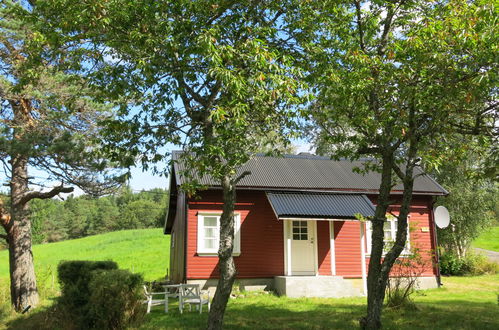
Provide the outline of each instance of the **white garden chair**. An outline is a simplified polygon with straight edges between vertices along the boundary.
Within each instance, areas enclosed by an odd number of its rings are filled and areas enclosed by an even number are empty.
[[[200,315],[202,312],[202,305],[207,304],[209,312],[210,308],[210,299],[208,291],[204,292],[200,292],[199,285],[195,284],[182,284],[179,289],[179,307],[180,313],[183,313],[183,309],[186,304],[189,304],[189,309],[191,312],[191,305],[197,305],[196,307],[198,308]],[[203,294],[207,294],[207,298],[203,298]]]
[[[149,292],[149,291],[146,285],[144,285],[144,293],[146,297],[146,301],[143,302],[147,304],[147,313],[151,313],[150,312],[152,306],[164,305],[165,311],[166,312],[168,312],[168,292]],[[161,296],[164,298],[160,299],[155,299],[155,297],[160,297]]]

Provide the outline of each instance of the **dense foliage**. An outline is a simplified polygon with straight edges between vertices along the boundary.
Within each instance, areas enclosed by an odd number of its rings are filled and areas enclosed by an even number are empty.
[[[295,19],[296,33],[303,48],[304,66],[310,73],[309,80],[316,93],[309,112],[319,152],[337,157],[359,158],[366,157],[373,159],[364,170],[376,170],[382,174],[375,214],[372,220],[372,244],[367,281],[368,301],[367,315],[359,323],[363,328],[376,329],[381,327],[382,304],[390,271],[405,245],[407,237],[407,220],[417,168],[424,161],[426,165],[435,168],[452,159],[442,158],[442,150],[453,148],[463,153],[467,146],[453,141],[459,135],[481,135],[480,144],[485,146],[497,144],[497,40],[496,7],[488,1],[473,1],[454,0],[442,2],[426,1],[334,1],[304,2]],[[389,205],[393,203],[390,193],[396,183],[403,185],[403,195],[400,197],[396,241],[385,255],[383,226]]]
[[[128,188],[124,188],[114,194],[98,198],[94,198],[87,195],[76,197],[71,196],[63,201],[54,199],[33,201],[31,205],[31,217],[33,224],[33,240],[34,244],[52,242],[83,237],[117,230],[161,227],[164,223],[168,204],[168,192],[159,188],[135,193]]]
[[[117,270],[99,271],[94,272],[90,282],[91,292],[88,303],[90,307],[87,320],[93,321],[92,327],[96,329],[128,329],[131,325],[135,325],[142,321],[145,311],[145,305],[143,305],[144,294],[143,283],[143,279],[140,275],[131,273],[128,270],[116,269]]]
[[[447,251],[458,258],[464,258],[473,240],[485,231],[499,219],[499,188],[497,166],[493,172],[488,164],[494,161],[494,152],[490,149],[495,147],[483,147],[474,139],[467,139],[465,144],[466,148],[464,152],[451,150],[443,151],[450,157],[457,159],[461,157],[461,161],[446,162],[431,174],[436,177],[437,181],[449,191],[449,196],[437,198],[437,205],[443,205],[448,208],[451,218],[451,225],[447,228],[438,230],[439,245]]]
[[[283,41],[278,29],[282,10],[280,1],[257,2],[245,0],[224,2],[214,1],[152,1],[140,2],[127,0],[105,1],[86,0],[78,2],[60,0],[47,2],[46,18],[50,24],[58,25],[67,36],[86,35],[93,48],[102,50],[101,56],[89,59],[97,64],[88,71],[94,83],[102,87],[105,98],[120,106],[119,118],[107,121],[110,158],[127,166],[140,160],[145,167],[154,165],[169,155],[164,151],[167,143],[179,144],[188,151],[183,157],[188,169],[184,174],[192,179],[193,173],[200,176],[208,174],[222,186],[224,206],[220,221],[219,279],[208,323],[210,329],[221,329],[223,322],[223,316],[236,274],[232,253],[234,237],[234,209],[237,183],[248,173],[237,173],[238,169],[262,148],[272,148],[277,144],[287,146],[296,122],[296,105],[302,103],[300,72],[292,66],[293,60],[276,45]],[[199,186],[193,179],[184,188],[193,193]],[[276,140],[269,131],[280,137]],[[66,10],[53,10],[58,6]]]
[[[91,278],[91,273],[96,270],[107,270],[118,269],[117,263],[112,261],[96,261],[75,260],[71,261],[61,261],[57,268],[58,278],[61,288],[61,296],[60,300],[69,308],[79,308],[84,302],[90,291],[89,282]]]
[[[499,265],[496,263],[488,260],[486,256],[474,253],[469,253],[463,257],[457,257],[452,251],[448,251],[440,256],[440,270],[442,275],[455,275],[459,276],[466,275],[472,275],[472,276],[488,274],[495,274],[499,272]]]
[[[131,273],[126,270],[120,270],[115,262],[111,261],[66,261],[59,264],[58,275],[61,286],[61,296],[58,301],[59,305],[59,310],[67,319],[72,321],[72,328],[83,329],[123,329],[140,319],[143,314],[144,309],[140,308],[142,297],[142,284],[143,280],[140,275]]]

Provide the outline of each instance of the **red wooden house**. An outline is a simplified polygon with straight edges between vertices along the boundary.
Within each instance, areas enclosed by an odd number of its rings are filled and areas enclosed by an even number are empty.
[[[334,161],[327,158],[307,154],[278,157],[256,156],[240,170],[252,172],[239,182],[237,192],[234,258],[237,269],[238,284],[248,289],[253,287],[271,289],[289,296],[318,296],[335,297],[365,294],[366,274],[370,250],[370,223],[357,220],[358,215],[373,216],[380,179],[379,173],[360,174],[353,171],[354,167],[362,167],[362,161]],[[171,234],[170,277],[175,282],[199,283],[205,288],[215,287],[218,276],[218,256],[219,217],[222,211],[222,198],[220,185],[209,177],[197,178],[209,189],[199,192],[197,198],[189,198],[178,187],[186,180],[181,174],[185,169],[179,157],[181,152],[174,152],[170,192],[170,207],[165,226],[165,234]],[[446,195],[447,191],[426,174],[416,173],[413,199],[409,218],[410,230],[406,253],[411,253],[409,246],[418,247],[422,254],[428,255],[428,264],[420,275],[420,287],[437,287],[438,268],[434,267],[433,253],[436,240],[433,216],[434,196]],[[396,232],[396,217],[392,217],[385,223],[385,237],[387,241],[394,239]],[[389,211],[395,215],[398,211],[397,201],[401,196],[402,188],[396,185],[392,192],[394,203]]]

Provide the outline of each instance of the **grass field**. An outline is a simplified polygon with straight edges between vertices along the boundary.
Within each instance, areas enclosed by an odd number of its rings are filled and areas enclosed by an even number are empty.
[[[383,316],[384,329],[499,329],[499,307],[498,303],[499,285],[499,275],[487,275],[489,276],[443,278],[444,287],[417,293],[415,297],[415,309],[385,309]],[[343,329],[358,328],[358,320],[365,312],[366,298],[325,299],[317,298],[295,299],[275,296],[271,294],[254,294],[248,293],[248,297],[232,299],[229,304],[225,320],[226,329]],[[158,306],[148,315],[142,329],[168,329],[202,328],[206,325],[207,313],[200,315],[196,312],[186,312],[182,315],[172,307],[167,315]]]
[[[499,274],[475,277],[443,277],[443,288],[418,292],[415,297],[416,309],[385,309],[383,316],[384,328],[389,329],[499,329]],[[242,293],[242,297],[230,300],[225,319],[226,329],[329,329],[358,328],[358,320],[365,312],[366,298],[321,299],[317,298],[297,299],[276,296],[270,293]],[[39,280],[49,285],[51,277],[46,274],[54,274],[58,262],[65,259],[96,260],[115,260],[120,266],[143,274],[146,280],[153,280],[163,277],[168,263],[169,237],[163,235],[160,229],[115,232],[71,241],[35,246],[34,252]],[[151,314],[147,315],[141,329],[197,329],[205,327],[208,313],[185,312],[182,316],[172,303],[169,314],[165,314],[160,307],[154,308]],[[42,295],[43,301],[42,306],[26,315],[16,315],[6,310],[0,309],[0,329],[54,329],[54,325],[50,322],[53,311],[50,306],[52,302],[50,295]],[[3,299],[8,299],[8,257],[6,251],[0,251],[0,277]],[[54,296],[57,290],[48,292]]]
[[[114,232],[72,240],[33,246],[33,252],[39,285],[46,286],[52,284],[53,275],[56,280],[56,272],[58,263],[62,260],[112,260],[117,262],[120,268],[126,269],[143,274],[145,280],[154,280],[164,277],[166,273],[166,269],[169,265],[169,248],[170,236],[163,235],[162,229],[143,229],[141,230],[130,230]],[[0,253],[0,283],[8,281],[9,275],[8,251],[3,249]],[[4,289],[7,285],[0,285]]]
[[[499,226],[495,226],[497,227],[493,227],[488,231],[479,236],[473,243],[472,245],[475,247],[493,251],[499,252]]]
[[[499,274],[475,277],[456,277],[443,279],[444,287],[420,292],[415,295],[415,307],[408,309],[384,309],[382,321],[385,329],[495,329],[499,329],[498,305],[499,283]],[[346,298],[338,299],[308,298],[296,299],[276,296],[270,293],[242,293],[243,297],[230,300],[226,312],[224,329],[358,329],[358,319],[365,314],[366,298]],[[161,306],[153,308],[151,314],[146,315],[145,321],[139,330],[168,329],[205,329],[208,315],[206,310],[201,314],[195,311],[185,311],[182,316],[174,304],[170,304],[170,312],[165,315]],[[57,328],[50,322],[52,310],[48,307],[43,308],[24,316],[11,316],[6,323],[8,329],[23,329],[50,330]]]

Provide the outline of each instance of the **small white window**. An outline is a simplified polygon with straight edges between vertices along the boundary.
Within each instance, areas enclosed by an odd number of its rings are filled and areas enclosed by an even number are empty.
[[[308,229],[307,222],[305,221],[293,221],[292,224],[292,234],[293,240],[308,240]]]
[[[202,256],[204,255],[209,256],[218,255],[220,229],[220,221],[221,213],[199,213],[198,216],[197,254]],[[234,216],[235,227],[234,228],[234,242],[233,255],[237,256],[240,255],[240,215],[236,213]]]
[[[392,244],[396,240],[397,226],[397,218],[390,214],[386,216],[387,220],[383,225],[384,235],[384,255],[391,248]],[[366,224],[367,251],[368,255],[371,253],[372,243],[371,238],[372,240],[372,226],[371,221],[367,221]],[[407,238],[405,247],[401,254],[409,254],[410,250],[410,245],[409,232],[410,234],[409,226],[409,222],[410,218],[408,215],[407,222],[408,220],[407,233]]]

